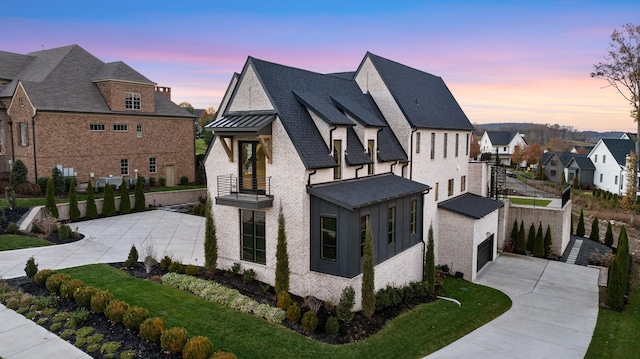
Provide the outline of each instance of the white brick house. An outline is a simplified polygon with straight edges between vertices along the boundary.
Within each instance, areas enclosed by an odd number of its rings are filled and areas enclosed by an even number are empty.
[[[511,156],[515,153],[516,149],[523,150],[527,145],[523,134],[504,131],[485,131],[480,140],[480,149],[481,153],[491,154],[492,157],[497,155],[499,158],[501,163],[505,165],[512,165]],[[521,166],[526,166],[526,162],[522,161]]]
[[[478,220],[470,220],[470,235],[454,238],[440,230],[438,203],[467,194],[469,142],[473,127],[451,94],[441,78],[368,53],[354,73],[322,74],[249,58],[240,74],[234,74],[216,117],[208,127],[215,135],[205,160],[210,197],[215,198],[213,211],[219,242],[219,267],[228,268],[238,261],[244,269],[254,269],[259,280],[274,284],[278,213],[281,208],[285,217],[291,275],[290,291],[299,296],[310,295],[336,303],[343,288],[351,284],[356,291],[356,307],[360,302],[362,239],[366,228],[373,232],[376,269],[375,284],[377,290],[389,284],[398,286],[422,279],[424,250],[430,224],[436,235],[436,258],[450,262],[449,254],[438,249],[441,240],[466,242],[465,246],[475,246]],[[479,220],[497,223],[497,209],[501,203],[478,197],[482,208],[493,208]],[[497,225],[482,226],[482,234],[496,230]],[[473,270],[464,274],[472,279],[476,277]],[[473,253],[465,262],[476,263]],[[496,254],[493,244],[491,258]]]
[[[587,156],[592,162],[595,168],[594,172],[593,181],[596,188],[611,192],[616,194],[623,195],[626,187],[626,158],[630,152],[635,151],[635,144],[632,139],[600,139]]]

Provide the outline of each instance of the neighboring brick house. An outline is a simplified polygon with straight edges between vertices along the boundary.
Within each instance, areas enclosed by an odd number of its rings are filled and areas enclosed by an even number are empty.
[[[249,57],[241,73],[233,75],[215,118],[206,128],[215,134],[205,160],[210,197],[215,198],[213,214],[217,229],[219,267],[228,268],[238,261],[244,269],[255,269],[259,280],[274,284],[278,215],[282,209],[286,224],[292,293],[302,296],[311,295],[336,303],[343,288],[350,285],[357,289],[356,306],[360,306],[361,258],[364,233],[371,229],[374,241],[376,289],[422,280],[424,251],[429,227],[433,226],[437,261],[473,280],[477,272],[478,243],[484,243],[485,261],[495,258],[497,242],[491,238],[498,234],[497,212],[502,203],[468,194],[469,150],[473,127],[441,78],[368,53],[354,73],[322,74],[285,66]],[[465,205],[465,198],[474,198],[473,207],[485,209],[478,218],[477,212],[461,214],[468,220],[458,225],[461,234],[440,223],[440,214]],[[467,251],[462,258],[450,250],[450,242]],[[438,210],[438,203],[459,198],[449,207]]]
[[[490,154],[495,161],[496,154],[500,161],[500,163],[508,166],[512,165],[511,156],[517,151],[523,151],[527,144],[524,138],[524,135],[518,132],[498,131],[485,131],[480,140],[480,151],[484,154]],[[526,163],[524,160],[520,165],[524,167]]]
[[[0,172],[8,172],[13,161],[21,159],[28,169],[28,182],[35,182],[36,177],[48,177],[55,166],[61,168],[64,175],[77,176],[78,183],[106,176],[134,177],[136,173],[146,177],[165,177],[168,185],[175,184],[183,175],[194,181],[195,171],[194,116],[170,101],[170,88],[160,87],[124,63],[120,62],[104,63],[77,45],[34,52],[24,55],[0,51]]]

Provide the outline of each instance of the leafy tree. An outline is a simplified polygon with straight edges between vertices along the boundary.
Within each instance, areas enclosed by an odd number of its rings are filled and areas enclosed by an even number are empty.
[[[597,217],[598,216],[594,217],[592,224],[591,231],[589,238],[594,241],[598,242],[600,241],[599,232],[599,222]]]
[[[536,235],[536,232],[535,225],[532,223],[529,229],[527,240],[527,249],[529,252],[533,252]]]
[[[13,186],[23,183],[27,183],[27,175],[28,171],[25,165],[21,159],[16,159],[11,168],[10,179],[10,184]]]
[[[521,221],[521,222],[516,242],[516,251],[519,253],[524,254],[526,250],[527,244],[525,238],[525,233],[523,221]]]
[[[89,219],[93,219],[98,217],[98,213],[96,203],[95,203],[93,187],[91,181],[89,181],[88,184],[87,188],[86,205],[86,217]]]
[[[49,177],[47,183],[45,206],[45,207],[51,214],[54,218],[59,218],[59,215],[56,203],[55,204],[54,191],[54,186],[52,177]]]
[[[116,214],[115,201],[114,197],[113,188],[109,183],[106,183],[104,188],[103,203],[102,214],[105,216],[112,216]]]
[[[576,234],[577,236],[584,237],[585,233],[586,233],[585,229],[584,218],[583,210],[581,210],[580,213],[579,221],[577,225]]]
[[[130,213],[131,209],[131,205],[126,178],[122,177],[122,180],[120,188],[120,204],[119,209],[120,213],[125,214],[126,214]]]
[[[290,274],[289,261],[287,249],[287,240],[286,235],[285,220],[282,208],[280,204],[278,219],[278,232],[276,252],[276,260],[275,287],[276,292],[284,291],[289,292],[289,280]]]
[[[613,244],[613,235],[611,222],[608,222],[607,229],[605,236],[605,242],[604,240],[605,245],[609,246],[610,248]]]
[[[434,241],[432,225],[430,225],[428,234],[428,238],[427,249],[425,253],[424,274],[424,281],[426,282],[428,293],[432,295],[435,293],[435,283],[436,277],[435,272],[435,266]]]
[[[594,65],[594,71],[590,73],[591,77],[605,79],[611,87],[615,88],[631,105],[631,115],[636,123],[637,129],[637,133],[640,134],[640,25],[625,24],[622,30],[614,29],[611,37],[611,41],[608,53],[598,64]],[[640,136],[637,137],[635,153],[640,153]]]
[[[69,192],[69,219],[72,221],[77,221],[80,217],[80,212],[78,207],[77,194],[76,189],[75,178],[71,177],[70,181]]]
[[[545,256],[545,251],[544,242],[543,231],[541,221],[540,223],[537,232],[534,244],[533,252],[534,256],[538,257],[542,257],[541,258]]]
[[[146,208],[144,190],[143,188],[144,184],[144,180],[142,177],[138,177],[136,182],[135,191],[135,210],[138,211],[142,211]]]
[[[371,230],[367,228],[365,236],[364,254],[363,258],[362,281],[361,296],[362,294],[362,310],[364,315],[369,318],[372,316],[375,310],[375,296],[374,292],[375,288],[374,283],[374,260],[373,243]]]
[[[215,272],[217,265],[218,250],[217,241],[216,227],[213,219],[212,212],[212,204],[210,199],[207,199],[206,206],[206,216],[205,239],[205,268],[210,272]]]
[[[51,173],[51,177],[53,181],[53,187],[55,196],[56,195],[61,195],[65,193],[66,187],[64,177],[62,176],[62,172],[56,167],[52,169]]]
[[[552,242],[550,226],[548,224],[546,231],[544,239],[545,256],[546,255],[547,257],[552,250]]]

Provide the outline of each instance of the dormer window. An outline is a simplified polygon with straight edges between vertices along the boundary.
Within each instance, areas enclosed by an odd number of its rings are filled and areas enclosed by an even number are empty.
[[[127,109],[136,110],[140,110],[141,108],[141,97],[140,93],[136,92],[126,92],[125,95],[125,108]]]

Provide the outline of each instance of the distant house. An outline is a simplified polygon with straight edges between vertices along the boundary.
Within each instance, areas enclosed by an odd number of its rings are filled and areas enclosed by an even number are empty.
[[[494,160],[497,155],[501,164],[508,165],[512,165],[511,157],[516,151],[524,149],[527,145],[523,135],[518,132],[498,131],[485,131],[480,140],[480,151],[484,154],[490,154]],[[526,161],[520,164],[526,167]]]
[[[573,184],[574,178],[578,178],[578,186],[585,189],[593,186],[593,183],[595,167],[592,161],[586,156],[573,156],[565,167],[566,167],[567,179],[568,184]]]
[[[572,177],[570,180],[566,171],[566,167],[572,158],[577,157],[586,157],[586,155],[580,155],[576,153],[568,152],[547,152],[543,158],[543,166],[547,180],[562,184],[563,179],[570,184],[571,184]]]
[[[621,137],[621,139],[631,140],[635,142],[637,139],[637,134],[635,133],[625,132]]]
[[[629,139],[600,139],[589,154],[588,157],[592,162],[595,168],[594,173],[594,184],[596,188],[608,191],[617,194],[624,194],[626,183],[626,166],[627,156],[633,151],[635,151],[635,142]]]
[[[578,154],[586,155],[592,150],[594,146],[575,145],[571,148],[570,152]]]
[[[76,176],[79,182],[106,176],[134,177],[138,175],[166,178],[167,185],[173,185],[182,175],[194,180],[194,116],[171,101],[171,88],[159,86],[123,62],[104,63],[79,46],[73,45],[30,53],[26,55],[0,51],[0,172],[8,172],[13,161],[20,159],[28,168],[28,181],[34,183],[37,177],[48,177],[55,166],[66,176]]]

